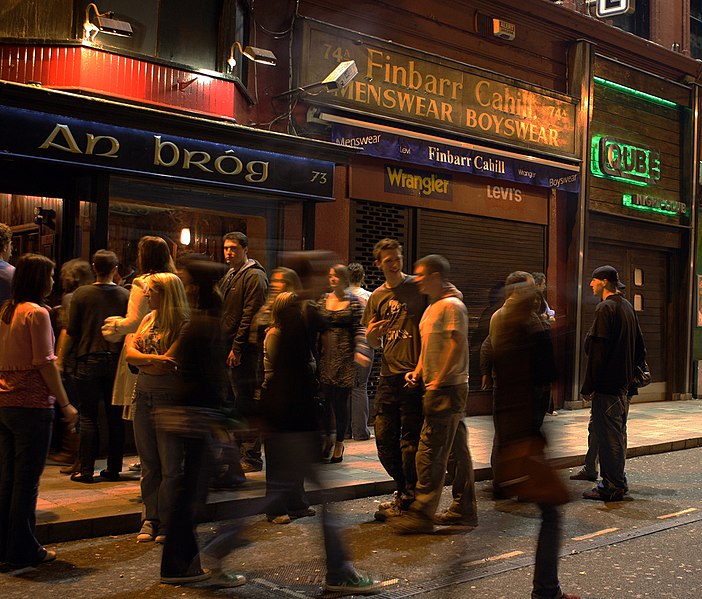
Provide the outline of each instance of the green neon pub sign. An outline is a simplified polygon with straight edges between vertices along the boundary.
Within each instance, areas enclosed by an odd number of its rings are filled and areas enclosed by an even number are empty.
[[[592,137],[591,154],[591,170],[593,175],[641,186],[646,186],[661,180],[661,169],[660,152],[655,149],[638,146],[623,140],[609,136],[596,135]]]

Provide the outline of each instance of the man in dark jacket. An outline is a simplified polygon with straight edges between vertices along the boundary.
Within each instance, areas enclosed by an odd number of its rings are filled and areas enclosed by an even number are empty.
[[[248,238],[243,232],[232,232],[224,235],[224,257],[229,269],[219,284],[223,297],[222,320],[223,330],[229,350],[226,360],[237,413],[241,417],[252,419],[257,415],[255,394],[257,389],[256,371],[259,357],[257,344],[249,342],[250,328],[254,317],[266,299],[268,284],[265,270],[259,262],[248,257]],[[240,435],[240,447],[243,471],[260,471],[262,467],[260,435],[257,430],[247,430]]]
[[[594,320],[585,342],[585,351],[588,361],[581,394],[592,401],[592,427],[598,443],[602,481],[594,489],[583,494],[586,499],[609,501],[621,501],[628,488],[624,472],[626,453],[626,423],[628,408],[627,392],[634,378],[634,367],[644,361],[645,348],[641,331],[633,307],[618,291],[625,287],[619,280],[617,270],[607,264],[593,270],[590,286],[594,294],[602,299],[595,311]]]

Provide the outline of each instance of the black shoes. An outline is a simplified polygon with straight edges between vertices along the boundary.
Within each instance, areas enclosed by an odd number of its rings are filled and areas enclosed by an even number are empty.
[[[597,486],[590,491],[583,492],[583,498],[591,500],[597,500],[607,502],[618,502],[624,500],[625,491],[622,489],[614,489],[607,493],[602,492]]]
[[[584,480],[594,482],[597,480],[597,474],[593,475],[588,473],[585,469],[586,468],[582,468],[570,476],[570,480]]]
[[[79,472],[74,472],[70,477],[71,481],[87,484],[92,484],[94,481],[94,476],[91,474],[83,474]]]
[[[111,471],[107,469],[100,470],[99,476],[104,479],[110,481],[121,481],[121,476],[119,472]]]

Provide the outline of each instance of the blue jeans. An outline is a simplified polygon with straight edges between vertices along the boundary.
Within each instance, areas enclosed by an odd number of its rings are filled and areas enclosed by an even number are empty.
[[[54,412],[53,408],[44,409],[16,407],[1,407],[0,412],[0,562],[6,562],[18,565],[31,565],[39,562],[46,552],[34,535],[36,520],[36,507],[40,477],[43,471],[50,443]]]
[[[595,392],[592,397],[592,426],[598,446],[602,481],[597,487],[603,495],[608,495],[617,490],[626,491],[627,485],[624,472],[626,453],[626,427],[628,408],[628,401],[625,394],[617,395],[610,395]]]
[[[540,504],[541,516],[542,521],[537,544],[533,582],[532,599],[558,599],[562,593],[558,578],[558,565],[560,546],[560,513],[557,507],[549,505]]]
[[[164,393],[148,393],[137,390],[135,396],[134,430],[136,445],[141,464],[141,492],[143,500],[143,520],[152,522],[157,534],[165,534],[182,473],[183,449],[176,436],[159,429],[155,424],[154,409],[160,406],[168,406],[173,404],[172,397]]]

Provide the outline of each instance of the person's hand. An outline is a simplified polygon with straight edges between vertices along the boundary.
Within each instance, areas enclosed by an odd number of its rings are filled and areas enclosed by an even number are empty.
[[[370,358],[360,352],[355,352],[354,359],[355,363],[364,368],[370,366],[371,362]]]
[[[78,419],[78,412],[76,408],[69,402],[62,408],[62,413],[63,415],[62,420],[66,425],[68,432],[72,433],[76,433],[76,427]]]
[[[386,319],[378,320],[372,319],[369,323],[367,327],[367,335],[369,334],[373,335],[384,336],[388,329],[391,320]]]
[[[241,356],[230,349],[226,362],[227,366],[231,368],[235,367],[240,365],[241,361]]]
[[[484,374],[483,376],[482,374],[482,381],[481,390],[487,391],[488,390],[492,389],[493,385],[492,377],[488,374]]]
[[[412,371],[405,374],[406,387],[414,388],[418,385],[419,379],[418,375],[416,371]]]

